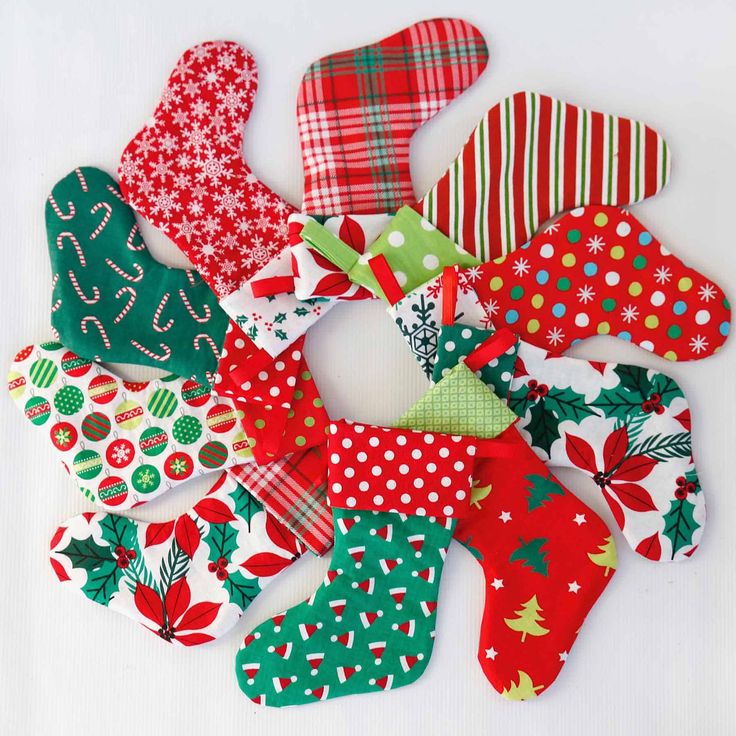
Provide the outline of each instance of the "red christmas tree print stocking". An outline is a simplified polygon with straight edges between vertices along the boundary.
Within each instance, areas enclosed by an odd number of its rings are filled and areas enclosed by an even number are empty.
[[[529,699],[548,689],[564,664],[586,616],[610,580],[616,567],[616,552],[613,540],[604,521],[557,480],[514,428],[510,428],[498,439],[508,443],[509,452],[491,459],[480,458],[476,464],[470,514],[459,521],[454,535],[477,559],[484,571],[486,595],[477,658],[488,680],[499,693],[512,700]]]
[[[515,252],[472,270],[474,287],[486,309],[498,326],[507,325],[525,339],[559,354],[576,342],[594,334],[609,334],[634,343],[670,360],[690,360],[706,357],[718,351],[729,333],[731,310],[723,291],[716,283],[680,260],[666,248],[629,212],[615,207],[591,206],[574,210],[561,218]]]
[[[90,600],[126,615],[172,644],[192,646],[212,641],[232,628],[259,592],[300,555],[303,549],[295,537],[262,509],[261,505],[233,479],[222,473],[207,495],[188,512],[173,520],[161,523],[146,523],[108,513],[83,513],[68,520],[59,527],[51,541],[50,560],[59,581],[75,586]]]
[[[232,42],[219,41],[201,44],[186,51],[177,63],[151,120],[126,147],[119,168],[122,192],[131,205],[152,224],[170,237],[192,262],[203,277],[221,299],[236,292],[253,274],[287,245],[287,218],[293,208],[259,181],[243,159],[243,129],[252,107],[257,85],[257,70],[254,58],[246,49]]]
[[[416,23],[374,44],[331,54],[309,65],[301,83],[297,103],[297,115],[305,172],[303,212],[329,214],[390,212],[414,201],[409,168],[410,139],[415,131],[473,83],[485,68],[488,56],[486,44],[478,29],[461,19],[441,18]]]
[[[638,121],[595,112],[536,93],[519,92],[492,107],[482,119],[451,166],[429,193],[416,205],[416,209],[454,241],[483,261],[509,253],[528,241],[540,225],[556,214],[588,204],[628,205],[654,195],[667,184],[670,171],[670,154],[665,140],[652,129]]]

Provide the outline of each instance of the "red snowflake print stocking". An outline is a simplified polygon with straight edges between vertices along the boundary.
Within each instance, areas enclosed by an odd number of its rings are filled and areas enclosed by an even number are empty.
[[[488,57],[486,44],[478,29],[461,19],[441,18],[416,23],[374,44],[332,54],[309,65],[301,84],[297,102],[297,115],[305,172],[303,211],[312,214],[334,214],[391,212],[414,201],[409,165],[410,139],[414,132],[472,84],[485,68]]]
[[[254,58],[246,49],[232,42],[219,41],[201,44],[186,51],[177,63],[151,120],[125,148],[119,168],[122,192],[134,209],[173,240],[192,262],[221,300],[236,291],[259,269],[287,245],[287,216],[294,209],[259,181],[243,159],[243,129],[252,107],[257,85],[257,70]]]
[[[148,523],[106,513],[84,513],[67,520],[58,528],[50,544],[50,561],[59,581],[78,588],[88,599],[132,618],[167,642],[187,646],[203,644],[222,636],[236,624],[243,612],[264,587],[301,555],[303,548],[293,535],[262,509],[258,501],[233,479],[222,473],[207,495],[185,514],[164,523]]]

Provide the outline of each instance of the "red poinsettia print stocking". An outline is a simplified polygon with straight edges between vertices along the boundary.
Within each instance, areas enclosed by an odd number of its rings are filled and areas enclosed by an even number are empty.
[[[252,107],[257,85],[257,70],[254,58],[246,49],[232,42],[221,41],[202,44],[187,50],[177,62],[151,120],[126,147],[119,168],[122,192],[131,205],[153,225],[168,235],[189,258],[220,299],[232,293],[287,244],[287,216],[294,209],[259,181],[243,159],[243,129]]]
[[[235,625],[243,612],[264,587],[301,555],[304,549],[293,535],[263,509],[257,500],[232,478],[223,472],[207,495],[188,512],[173,520],[161,523],[146,523],[107,513],[86,513],[70,518],[59,527],[51,540],[50,561],[59,581],[77,587],[88,599],[132,618],[167,642],[187,646],[203,644],[223,635]]]
[[[563,666],[587,615],[610,580],[616,567],[616,550],[609,531],[602,519],[562,485],[549,471],[513,426],[498,438],[513,450],[494,458],[482,458],[476,463],[470,515],[459,520],[455,536],[475,557],[483,568],[485,580],[485,602],[479,640],[478,659],[488,680],[499,693],[512,700],[526,700],[547,691]]]

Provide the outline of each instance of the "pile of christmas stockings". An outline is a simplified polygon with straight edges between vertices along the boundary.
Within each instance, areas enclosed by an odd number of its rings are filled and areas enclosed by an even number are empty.
[[[49,558],[59,581],[95,602],[125,614],[171,644],[202,645],[228,632],[260,590],[307,550],[321,556],[334,547],[326,580],[306,601],[267,620],[246,636],[235,660],[239,686],[252,701],[277,707],[402,687],[418,679],[431,660],[443,563],[459,542],[476,558],[484,573],[485,600],[477,658],[491,686],[508,699],[530,699],[551,687],[584,621],[617,568],[614,537],[604,521],[557,480],[549,467],[577,467],[599,487],[625,539],[641,556],[656,562],[685,560],[696,551],[705,523],[704,498],[692,455],[690,408],[676,381],[653,369],[561,357],[569,346],[594,335],[612,335],[671,360],[701,359],[717,351],[727,336],[731,311],[720,286],[673,255],[627,208],[668,184],[671,154],[662,136],[642,122],[590,110],[534,92],[520,92],[491,106],[436,186],[415,202],[408,163],[411,135],[480,77],[488,61],[487,45],[477,28],[459,19],[435,19],[418,23],[376,43],[323,57],[309,66],[298,89],[297,118],[305,177],[301,212],[259,181],[243,159],[243,132],[258,86],[254,56],[236,42],[209,42],[188,49],[176,63],[150,119],[123,149],[117,179],[95,168],[78,167],[54,185],[45,208],[52,273],[51,324],[55,339],[19,350],[9,373],[9,392],[25,416],[52,445],[84,495],[103,510],[70,518],[52,536]],[[305,358],[304,343],[310,327],[341,301],[382,299],[431,387],[388,428],[328,417]],[[213,486],[190,511],[166,523],[142,523],[126,513],[190,478],[212,472]],[[153,259],[139,233],[138,215],[169,237],[193,263],[194,271],[171,268]],[[107,361],[152,366],[167,373],[157,380],[131,383],[104,366]]]

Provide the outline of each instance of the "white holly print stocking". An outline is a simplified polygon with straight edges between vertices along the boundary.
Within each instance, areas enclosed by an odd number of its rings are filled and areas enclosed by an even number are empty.
[[[68,520],[59,527],[51,541],[50,562],[60,582],[74,585],[89,599],[132,618],[169,643],[192,646],[212,641],[232,628],[255,597],[277,574],[295,561],[304,550],[297,538],[264,510],[255,498],[226,473],[222,473],[207,495],[188,512],[171,521],[160,523],[146,523],[107,513],[83,513]]]

